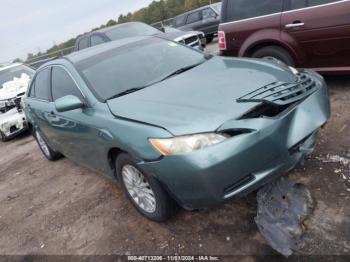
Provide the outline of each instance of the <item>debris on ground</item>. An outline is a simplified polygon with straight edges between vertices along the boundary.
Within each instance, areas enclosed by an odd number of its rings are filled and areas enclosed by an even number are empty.
[[[268,184],[259,190],[257,195],[258,207],[257,214],[255,221],[261,233],[272,247],[277,251],[287,257],[304,246],[304,231],[303,223],[311,214],[314,206],[310,191],[302,184],[297,184],[285,178],[281,178],[281,179]]]

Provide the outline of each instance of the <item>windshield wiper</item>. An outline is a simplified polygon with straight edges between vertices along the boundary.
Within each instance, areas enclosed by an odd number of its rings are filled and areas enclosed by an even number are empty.
[[[163,77],[159,80],[152,82],[141,87],[137,87],[128,89],[122,92],[110,97],[106,99],[106,101],[109,100],[122,96],[135,92],[150,86],[163,81],[173,76],[180,74],[193,68],[205,62],[206,61],[201,61],[203,62],[198,63],[178,69],[175,71]]]
[[[119,97],[135,92],[140,90],[146,87],[146,86],[142,87],[137,87],[128,89],[122,92],[108,98],[105,100],[109,100]]]
[[[202,61],[202,62],[194,64],[194,65],[187,66],[179,69],[167,75],[161,79],[151,84],[154,84],[160,82],[161,82],[176,75],[178,75],[195,67],[203,63],[205,61]]]

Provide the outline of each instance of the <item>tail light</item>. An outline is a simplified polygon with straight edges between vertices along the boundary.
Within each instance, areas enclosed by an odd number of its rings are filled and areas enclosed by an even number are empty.
[[[226,41],[225,32],[223,31],[219,31],[218,33],[219,45],[219,49],[222,50],[226,50]]]

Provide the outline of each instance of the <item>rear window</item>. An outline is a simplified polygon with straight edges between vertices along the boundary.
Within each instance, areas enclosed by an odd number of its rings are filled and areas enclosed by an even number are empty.
[[[262,0],[258,1],[254,0],[227,0],[226,12],[223,18],[224,22],[234,21],[246,19],[276,13],[282,12],[283,0]]]

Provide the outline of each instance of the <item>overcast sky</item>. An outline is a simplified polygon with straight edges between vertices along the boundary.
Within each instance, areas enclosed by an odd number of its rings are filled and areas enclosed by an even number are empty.
[[[0,0],[0,62],[11,61],[17,57],[26,58],[27,52],[35,53],[39,51],[45,51],[55,43],[58,44],[75,36],[81,33],[89,31],[93,28],[105,23],[110,19],[117,19],[119,15],[137,10],[148,5],[153,0],[53,0]]]

